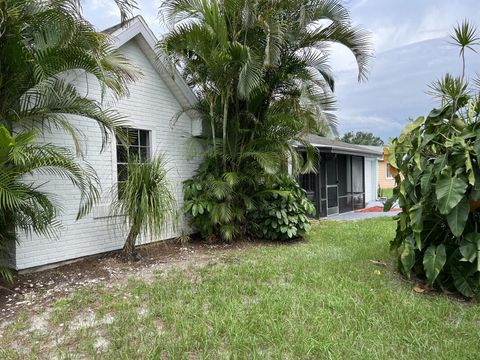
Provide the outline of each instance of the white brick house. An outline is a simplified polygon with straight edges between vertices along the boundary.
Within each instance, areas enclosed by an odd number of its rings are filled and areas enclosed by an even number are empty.
[[[198,166],[199,159],[189,159],[185,144],[192,134],[198,134],[201,128],[200,121],[184,115],[172,126],[171,120],[178,111],[195,103],[195,96],[178,74],[173,75],[156,60],[155,51],[156,38],[141,17],[135,17],[126,27],[109,29],[114,40],[114,46],[122,51],[137,66],[142,70],[143,76],[129,87],[130,95],[117,101],[113,104],[127,119],[130,127],[139,130],[142,140],[140,145],[152,155],[161,152],[165,153],[170,162],[170,174],[179,206],[183,203],[182,182],[193,175]],[[110,189],[116,184],[118,163],[115,139],[111,139],[105,150],[101,153],[101,133],[96,123],[90,119],[72,118],[72,124],[80,130],[84,136],[83,147],[85,159],[96,171],[101,181],[102,199],[89,215],[79,221],[75,220],[79,202],[79,192],[66,181],[61,179],[49,179],[42,189],[52,194],[62,209],[59,219],[62,225],[58,239],[52,239],[31,235],[19,234],[19,242],[14,246],[12,260],[14,269],[20,270],[77,258],[122,248],[125,238],[124,234],[120,233],[112,219],[108,217],[108,207],[110,196]],[[100,97],[100,89],[96,82],[79,73],[72,78],[76,86],[91,97]],[[44,134],[46,141],[62,146],[73,147],[71,136],[63,132]],[[184,225],[174,233],[165,234],[165,238],[176,237]],[[160,239],[146,239],[143,241],[162,240]]]

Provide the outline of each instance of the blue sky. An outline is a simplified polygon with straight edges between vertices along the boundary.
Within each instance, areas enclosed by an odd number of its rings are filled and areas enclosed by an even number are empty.
[[[352,130],[371,131],[385,139],[397,135],[410,118],[426,114],[436,103],[425,93],[429,83],[448,71],[455,73],[460,72],[460,61],[457,53],[457,49],[448,44],[448,35],[455,23],[466,18],[475,21],[480,18],[480,8],[478,0],[346,0],[345,4],[350,10],[354,23],[361,25],[372,33],[372,39],[375,49],[375,56],[371,61],[369,81],[365,83],[357,83],[352,56],[343,48],[336,46],[332,49],[332,66],[336,75],[339,106],[338,114],[341,133]],[[86,17],[100,29],[116,24],[120,18],[113,0],[84,0],[84,10]],[[158,7],[162,0],[139,0],[139,12],[158,36],[166,31],[158,19]],[[480,71],[480,55],[469,56],[470,75]]]

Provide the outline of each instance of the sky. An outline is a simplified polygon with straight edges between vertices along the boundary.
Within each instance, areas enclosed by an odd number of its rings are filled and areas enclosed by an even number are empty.
[[[459,74],[461,70],[461,64],[458,54],[458,49],[451,45],[448,38],[454,24],[467,18],[474,22],[480,18],[479,0],[344,0],[345,5],[350,11],[353,23],[361,26],[370,32],[375,53],[371,61],[368,82],[357,83],[354,59],[348,50],[336,45],[332,49],[331,63],[335,74],[338,105],[339,133],[350,131],[370,131],[384,139],[398,135],[409,119],[427,114],[437,103],[426,94],[428,84],[448,72]],[[84,15],[100,30],[118,23],[119,15],[113,0],[84,0]],[[142,15],[155,33],[160,36],[167,31],[159,19],[158,8],[162,0],[140,0],[138,14]],[[471,54],[467,58],[468,75],[473,76],[476,72],[480,72],[480,54]]]

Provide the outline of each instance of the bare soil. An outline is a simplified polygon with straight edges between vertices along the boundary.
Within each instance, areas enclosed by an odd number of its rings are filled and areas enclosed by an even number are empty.
[[[56,300],[67,296],[78,289],[104,284],[110,287],[123,282],[132,276],[149,281],[155,273],[175,268],[185,268],[189,266],[202,266],[212,263],[222,262],[222,258],[228,253],[261,246],[275,246],[281,244],[261,241],[246,241],[230,243],[208,243],[195,238],[186,245],[174,240],[159,242],[141,246],[136,248],[141,260],[134,262],[125,262],[119,251],[107,253],[97,256],[88,257],[70,264],[60,266],[52,269],[24,274],[16,274],[14,284],[5,283],[0,280],[0,328],[20,312],[34,312],[41,308],[44,308]],[[288,243],[298,243],[297,239]]]

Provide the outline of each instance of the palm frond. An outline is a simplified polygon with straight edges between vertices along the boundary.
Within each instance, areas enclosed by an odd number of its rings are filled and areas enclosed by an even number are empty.
[[[166,231],[176,229],[178,217],[176,201],[173,192],[168,175],[169,170],[167,161],[165,155],[161,154],[146,163],[140,163],[134,158],[129,159],[127,167],[128,179],[123,183],[114,185],[111,189],[112,195],[111,213],[117,215],[119,214],[124,215],[125,225],[131,227],[135,227],[138,232],[147,234],[153,238],[157,238],[165,235]]]

